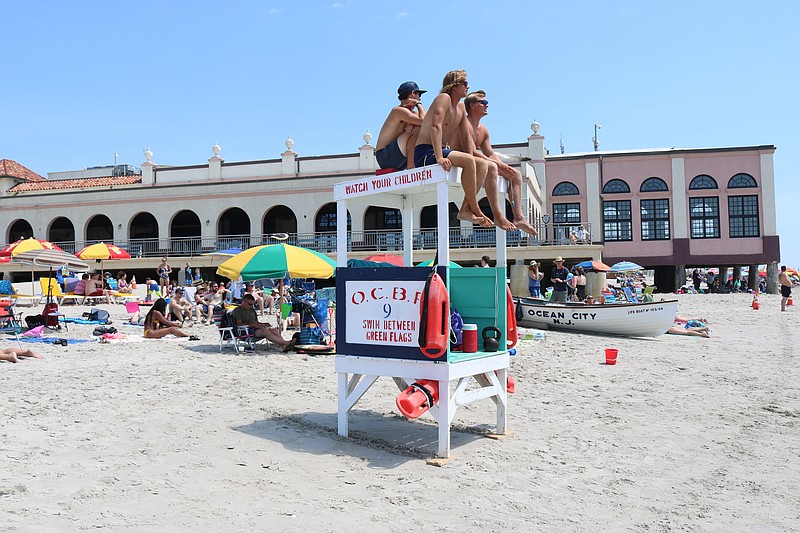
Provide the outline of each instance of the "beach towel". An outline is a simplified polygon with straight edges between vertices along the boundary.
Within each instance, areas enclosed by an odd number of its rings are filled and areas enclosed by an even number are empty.
[[[20,337],[19,339],[21,342],[34,343],[52,344],[56,338],[41,337],[37,338],[30,338]],[[89,342],[91,341],[87,339],[74,339],[70,338],[65,340],[67,340],[68,344],[75,344]]]
[[[59,317],[62,322],[74,323],[78,324],[91,325],[99,325],[111,323],[106,321],[92,320],[85,319],[81,318],[63,317]]]

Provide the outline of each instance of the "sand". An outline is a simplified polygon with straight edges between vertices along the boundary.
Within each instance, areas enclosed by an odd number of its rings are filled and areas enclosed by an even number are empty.
[[[286,354],[261,346],[254,354],[236,355],[228,346],[220,353],[213,327],[192,327],[202,340],[141,340],[137,328],[119,325],[125,316],[123,306],[106,306],[120,331],[132,334],[131,342],[112,344],[33,345],[46,359],[0,364],[0,440],[0,531],[49,531],[103,529],[118,531],[188,530],[387,531],[800,531],[800,338],[797,307],[780,314],[778,296],[761,297],[762,309],[754,312],[746,295],[680,295],[680,313],[711,320],[711,339],[663,335],[654,339],[626,339],[553,332],[542,342],[524,341],[511,365],[518,392],[510,397],[509,436],[495,441],[484,436],[493,429],[494,409],[489,400],[460,407],[454,420],[453,459],[439,468],[425,463],[436,451],[436,431],[429,417],[409,424],[394,407],[395,385],[385,377],[355,406],[349,440],[336,436],[336,377],[333,357]],[[48,337],[90,338],[92,326],[70,325],[70,332],[50,333]],[[605,346],[620,349],[617,366],[602,365]],[[61,307],[68,316],[79,316],[84,307]]]

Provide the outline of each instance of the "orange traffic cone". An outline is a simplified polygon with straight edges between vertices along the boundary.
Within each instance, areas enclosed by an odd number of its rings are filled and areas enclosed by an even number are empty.
[[[136,279],[134,274],[131,279],[131,285],[133,289],[136,289],[137,285]]]
[[[396,405],[400,412],[408,418],[416,418],[428,411],[434,405],[438,402],[439,393],[438,382],[430,380],[421,379],[413,384],[403,391],[399,393],[396,399]]]
[[[793,301],[792,296],[789,296],[787,301],[787,305],[790,306],[794,305],[793,304]]]
[[[753,300],[752,303],[752,309],[755,310],[759,310],[760,306],[759,301],[758,303],[758,298],[757,294],[754,294]]]

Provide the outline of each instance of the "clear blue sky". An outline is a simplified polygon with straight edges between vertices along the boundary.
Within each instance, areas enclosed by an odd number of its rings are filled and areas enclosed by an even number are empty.
[[[783,262],[800,268],[800,237],[795,224],[800,195],[794,189],[800,169],[800,115],[798,111],[800,2],[788,0],[761,3],[740,1],[604,2],[471,1],[401,2],[391,0],[178,2],[40,1],[0,0],[3,16],[3,75],[0,87],[0,158],[11,158],[41,174],[113,163],[115,150],[121,163],[142,164],[144,147],[151,146],[156,164],[198,164],[211,157],[210,147],[217,141],[227,162],[279,157],[289,134],[301,156],[355,152],[365,130],[378,131],[402,81],[413,80],[432,93],[438,90],[445,71],[466,68],[472,88],[486,89],[491,105],[487,120],[495,144],[523,141],[530,133],[529,125],[535,116],[551,152],[556,153],[562,135],[567,152],[590,151],[594,122],[601,123],[601,150],[774,144],[778,219]]]

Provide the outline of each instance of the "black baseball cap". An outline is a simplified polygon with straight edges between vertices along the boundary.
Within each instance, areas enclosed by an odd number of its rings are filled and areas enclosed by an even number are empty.
[[[408,81],[401,84],[398,89],[398,95],[408,94],[412,92],[418,92],[420,95],[428,91],[419,89],[419,87],[414,81]]]

